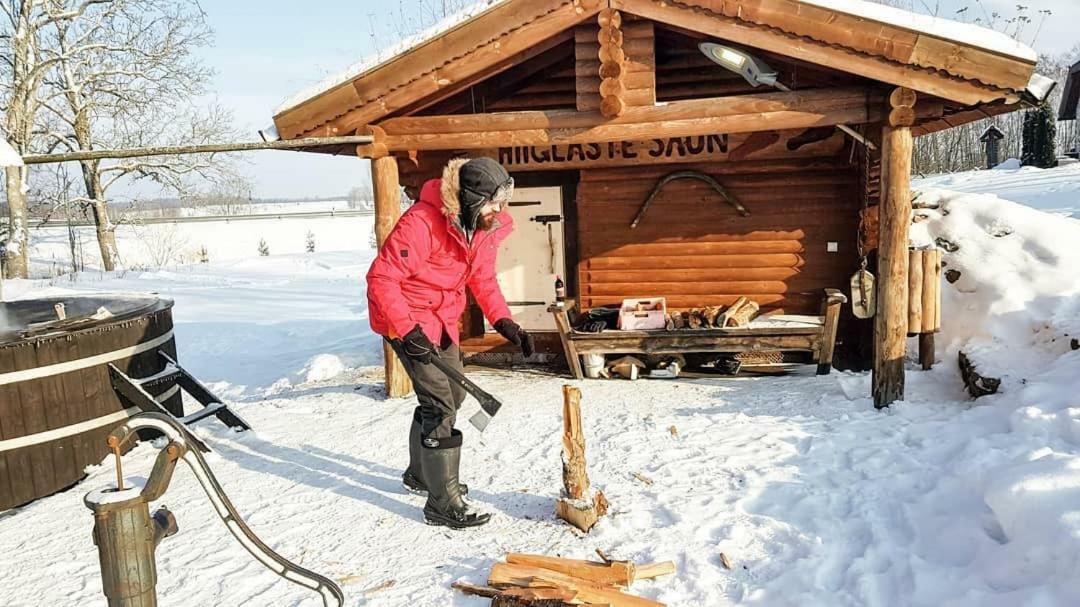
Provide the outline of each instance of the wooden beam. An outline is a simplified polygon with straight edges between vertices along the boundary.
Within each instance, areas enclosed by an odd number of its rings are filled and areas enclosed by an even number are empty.
[[[912,129],[913,135],[919,137],[964,125],[973,122],[1027,108],[1027,103],[1014,103],[1010,104],[998,102],[979,106],[951,113],[944,114],[937,118],[923,121]]]
[[[385,144],[390,151],[483,149],[520,146],[536,146],[647,140],[651,139],[794,129],[874,122],[884,119],[880,96],[872,90],[859,87],[770,93],[725,98],[680,101],[654,107],[629,107],[620,117],[609,120],[599,112],[582,112],[563,110],[466,115],[392,118],[379,124],[386,134]]]
[[[623,12],[736,43],[762,49],[883,82],[912,89],[925,94],[969,105],[1004,99],[1014,102],[1020,98],[1017,92],[935,72],[931,69],[915,66],[865,52],[841,48],[836,45],[757,24],[720,12],[729,8],[734,11],[741,11],[753,5],[743,2],[720,3],[713,0],[615,0],[612,5]],[[806,5],[799,5],[794,12],[798,13],[806,9]],[[834,36],[839,29],[833,27],[827,35]]]
[[[882,196],[880,215],[878,300],[878,308],[875,320],[875,352],[873,372],[873,395],[876,407],[883,408],[904,398],[906,344],[908,329],[908,273],[909,269],[908,236],[912,210],[910,185],[913,149],[913,137],[910,128],[914,119],[914,112],[910,112],[916,98],[912,91],[903,88],[895,90],[890,97],[890,119],[883,131],[882,160]]]
[[[471,77],[570,29],[601,11],[601,0],[515,0],[503,3],[454,29],[330,91],[275,116],[275,123],[283,138],[293,138],[309,134],[324,136],[349,133],[424,99],[437,96]]]
[[[397,159],[388,156],[372,160],[372,178],[375,203],[376,233],[378,247],[382,247],[392,231],[401,213],[401,195]],[[386,392],[389,398],[400,398],[412,393],[412,384],[402,364],[388,344],[384,344],[384,359]]]

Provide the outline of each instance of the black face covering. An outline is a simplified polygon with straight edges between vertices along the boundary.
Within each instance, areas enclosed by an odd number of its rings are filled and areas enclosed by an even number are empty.
[[[459,197],[460,209],[460,222],[468,233],[476,230],[481,210],[486,202],[506,194],[508,186],[512,192],[513,182],[508,173],[499,163],[490,158],[481,157],[471,160],[462,166],[459,173],[460,187]]]

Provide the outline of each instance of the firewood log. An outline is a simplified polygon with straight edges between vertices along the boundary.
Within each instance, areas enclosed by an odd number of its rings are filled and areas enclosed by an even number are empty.
[[[723,314],[723,307],[719,306],[711,306],[706,308],[704,312],[705,316],[706,327],[716,327],[718,318]]]
[[[698,329],[702,328],[704,321],[704,315],[700,309],[694,309],[689,312],[688,324],[690,329]]]
[[[507,563],[539,567],[565,574],[600,585],[627,588],[636,580],[636,567],[632,562],[614,561],[603,563],[538,555],[511,553],[506,556]]]
[[[742,302],[737,309],[734,306],[725,313],[725,326],[740,327],[748,325],[754,317],[759,313],[760,307],[756,302],[750,301],[745,298],[739,298]]]

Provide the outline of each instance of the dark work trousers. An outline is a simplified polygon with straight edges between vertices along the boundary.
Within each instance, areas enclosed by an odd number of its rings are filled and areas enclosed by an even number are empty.
[[[451,438],[458,410],[466,398],[466,393],[462,387],[448,378],[434,364],[417,362],[406,355],[401,340],[388,340],[412,381],[420,406],[421,431],[424,438],[447,439]],[[460,372],[464,373],[460,348],[445,335],[437,349],[441,359]]]

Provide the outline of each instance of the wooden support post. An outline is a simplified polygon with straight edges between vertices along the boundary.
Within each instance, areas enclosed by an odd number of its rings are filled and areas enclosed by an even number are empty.
[[[919,358],[922,370],[931,370],[935,361],[935,333],[923,333],[919,334]]]
[[[401,214],[401,192],[397,161],[393,156],[372,159],[372,177],[375,202],[375,224],[377,243],[381,249],[393,229]],[[388,398],[399,398],[409,395],[412,391],[412,384],[401,362],[396,356],[388,344],[384,344],[385,383]]]
[[[585,442],[582,427],[580,406],[581,394],[579,389],[569,386],[564,386],[563,480],[564,484],[563,497],[556,503],[556,515],[567,522],[587,533],[607,511],[608,503],[602,491],[591,492],[585,456]]]
[[[908,330],[908,236],[911,214],[911,199],[910,182],[913,148],[913,136],[910,128],[914,122],[915,92],[899,87],[890,96],[891,109],[887,126],[883,130],[882,163],[883,167],[879,254],[878,311],[875,320],[875,352],[873,374],[873,395],[876,407],[883,408],[904,398],[906,342]]]

